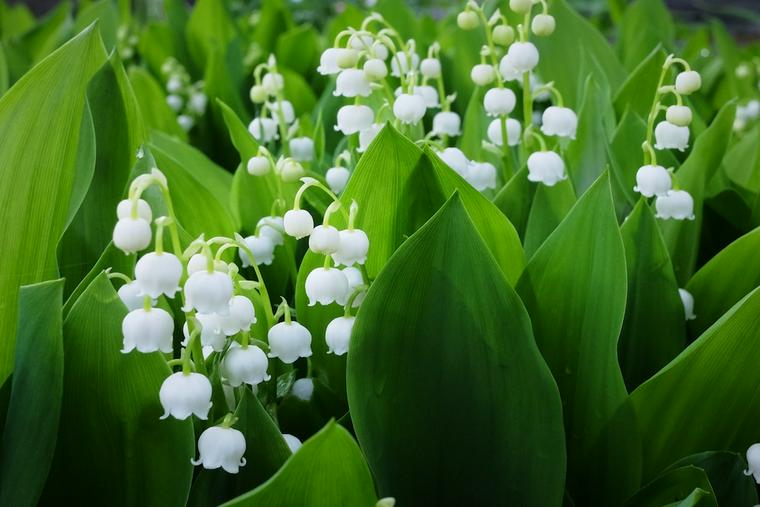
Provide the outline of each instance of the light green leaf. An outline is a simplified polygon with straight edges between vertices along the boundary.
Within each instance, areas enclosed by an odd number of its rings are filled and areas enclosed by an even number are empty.
[[[55,450],[63,386],[62,294],[63,290],[63,279],[21,287],[20,291],[15,370],[2,440],[0,456],[0,504],[19,507],[36,506],[45,483]]]
[[[174,136],[182,140],[187,140],[187,134],[179,125],[176,120],[176,115],[167,104],[165,95],[160,85],[148,72],[141,68],[132,66],[129,70],[129,79],[138,103],[145,126],[149,131],[158,130]]]
[[[576,202],[576,196],[571,182],[566,179],[551,187],[541,184],[535,185],[536,188],[526,227],[525,240],[525,253],[528,260],[561,222]]]
[[[653,481],[645,486],[632,497],[625,502],[624,507],[659,507],[667,505],[711,507],[718,507],[709,479],[703,470],[695,466],[688,465],[664,473]],[[671,503],[674,499],[676,503]]]
[[[609,107],[609,102],[599,85],[593,78],[589,77],[585,83],[583,99],[579,109],[579,120],[576,139],[571,142],[567,150],[566,155],[568,170],[574,186],[577,193],[582,194],[602,173],[607,165],[607,136],[603,121],[605,109]]]
[[[348,356],[348,390],[352,421],[378,482],[381,496],[391,496],[406,505],[496,505],[508,498],[517,505],[559,505],[563,496],[564,446],[560,402],[555,384],[534,343],[527,314],[470,219],[462,200],[456,192],[424,226],[404,243],[376,279],[358,313]]]
[[[0,341],[0,379],[5,380],[12,370],[14,341],[17,310],[18,287],[57,276],[56,246],[65,227],[76,172],[75,168],[85,101],[86,86],[93,74],[105,60],[105,53],[96,31],[90,28],[72,40],[28,73],[0,98],[0,206],[4,210],[0,217],[0,227],[5,233],[0,243],[0,272],[7,274],[0,278],[0,335],[7,337]]]
[[[658,46],[653,49],[631,72],[629,76],[616,92],[613,101],[614,108],[618,118],[623,118],[626,112],[634,113],[641,118],[646,118],[649,114],[657,88],[658,82],[666,56],[664,51]],[[635,147],[640,149],[640,145]]]
[[[620,28],[619,50],[622,62],[628,70],[637,67],[647,56],[652,50],[661,45],[668,50],[673,47],[673,42],[675,31],[673,20],[667,7],[662,0],[636,0],[627,6],[623,16],[623,21]]]
[[[731,181],[742,188],[756,194],[760,193],[760,126],[757,126],[732,145],[727,152],[722,167],[724,172]]]
[[[112,0],[98,0],[83,7],[81,4],[74,21],[74,32],[77,33],[83,30],[92,23],[97,21],[102,38],[107,51],[110,52],[116,45],[117,32],[119,25],[119,15],[116,3]]]
[[[523,166],[498,193],[493,200],[498,209],[507,217],[514,226],[521,238],[524,238],[532,202],[537,185],[533,185],[527,178],[527,167]]]
[[[185,28],[185,32],[188,50],[196,69],[201,73],[206,69],[208,59],[213,51],[222,51],[226,49],[233,38],[237,37],[237,30],[227,7],[227,2],[218,0],[200,0],[195,3]]]
[[[272,507],[373,507],[377,501],[371,475],[360,449],[349,433],[337,423],[331,421],[318,433],[308,440],[303,445],[283,466],[271,479],[252,491],[224,504],[224,507],[263,506]]]
[[[313,27],[308,25],[303,25],[295,27],[280,35],[276,42],[276,49],[275,53],[278,61],[284,63],[291,69],[302,76],[305,76],[314,72],[319,63],[320,53],[319,35]]]

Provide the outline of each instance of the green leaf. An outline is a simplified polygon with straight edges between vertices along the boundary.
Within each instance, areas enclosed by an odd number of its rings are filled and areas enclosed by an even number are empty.
[[[289,68],[302,76],[305,76],[313,72],[319,63],[320,53],[319,35],[313,27],[308,25],[302,25],[293,28],[284,33],[277,39],[275,52],[278,62],[286,63]]]
[[[56,443],[63,385],[62,297],[63,279],[21,287],[19,298],[19,311],[16,344],[16,366],[2,440],[0,456],[0,504],[20,507],[37,505],[51,464]]]
[[[655,376],[635,390],[631,395],[643,441],[643,466],[644,476],[650,478],[676,460],[697,452],[718,449],[744,452],[749,445],[760,439],[756,422],[760,416],[760,400],[757,396],[757,387],[760,383],[760,371],[756,366],[756,359],[760,353],[760,289],[756,289],[734,306],[683,352]]]
[[[516,288],[530,314],[537,343],[557,382],[562,398],[568,454],[568,488],[575,502],[582,502],[590,475],[595,475],[588,458],[608,424],[627,395],[617,359],[617,341],[624,315],[626,287],[626,269],[623,245],[614,212],[608,174],[604,173],[585,193],[562,222],[530,259]],[[625,455],[624,446],[615,452]]]
[[[551,187],[541,184],[537,184],[526,227],[525,240],[525,257],[530,258],[546,239],[562,221],[576,202],[576,197],[572,183],[568,180],[564,180]]]
[[[728,149],[722,167],[727,177],[734,183],[742,188],[756,194],[760,193],[760,126],[756,126]]]
[[[613,102],[617,117],[622,118],[626,112],[634,113],[641,118],[646,118],[649,114],[657,88],[658,82],[666,56],[661,47],[657,46],[633,69],[628,77],[615,94]],[[635,147],[640,151],[640,145]]]
[[[693,221],[686,220],[682,221],[674,220],[661,221],[660,225],[672,259],[677,279],[680,285],[684,285],[691,276],[696,266],[703,214],[704,189],[720,165],[732,133],[736,105],[729,103],[722,108],[709,127],[702,135],[698,137],[688,158],[675,174],[679,186],[690,193],[694,200],[694,213],[696,217]]]
[[[493,200],[498,209],[507,217],[514,226],[521,238],[524,238],[531,208],[531,205],[537,185],[531,184],[527,178],[527,166],[522,167],[496,195]]]
[[[707,262],[690,280],[685,288],[695,297],[695,309],[696,319],[689,322],[689,330],[696,337],[715,322],[736,303],[760,284],[760,265],[756,262],[757,254],[760,249],[760,228],[757,228],[733,242]]]
[[[12,370],[18,294],[18,286],[56,277],[56,246],[65,227],[75,176],[75,169],[85,101],[86,85],[105,59],[105,54],[97,33],[91,28],[72,40],[29,72],[0,98],[0,206],[3,210],[0,220],[0,227],[5,233],[0,244],[0,272],[11,275],[0,277],[0,334],[5,337],[0,344],[0,379],[5,380]]]
[[[185,32],[188,50],[196,69],[201,73],[206,69],[207,62],[212,51],[225,51],[231,40],[237,36],[237,30],[229,12],[225,1],[213,0],[200,0],[195,3],[185,28]]]
[[[380,493],[408,505],[496,505],[506,498],[518,505],[559,505],[563,495],[564,445],[560,405],[556,386],[534,343],[527,313],[469,218],[463,201],[457,193],[418,231],[404,243],[375,280],[359,312],[352,337],[347,370],[349,402],[354,427],[379,484]]]
[[[707,474],[718,505],[724,506],[741,505],[756,505],[758,501],[758,495],[753,477],[745,475],[746,464],[742,456],[736,453],[721,451],[710,451],[689,456],[680,460],[669,467],[669,470],[690,465],[698,467]]]
[[[669,255],[652,210],[643,197],[623,224],[621,230],[626,255],[628,290],[625,317],[618,344],[618,354],[622,372],[628,388],[632,390],[649,378],[682,351],[685,345],[685,316]]]
[[[340,507],[373,507],[377,501],[370,473],[361,451],[349,433],[332,420],[318,433],[308,440],[303,445],[270,480],[252,491],[224,504],[224,507],[261,506],[274,507],[319,507],[323,506]]]
[[[159,419],[163,411],[158,398],[159,387],[170,372],[161,353],[121,353],[122,344],[121,323],[127,311],[105,274],[100,273],[73,306],[64,322],[64,374],[63,403],[55,458],[43,499],[44,504],[103,505],[125,506],[153,504],[181,506],[185,504],[192,476],[191,459],[194,453],[194,438],[191,420]]]
[[[6,92],[10,85],[9,80],[10,80],[9,75],[7,58],[6,58],[2,43],[0,43],[0,97]]]
[[[94,22],[98,22],[99,29],[106,49],[109,52],[115,48],[119,23],[119,13],[116,4],[113,0],[98,0],[85,6],[81,6],[74,21],[74,32],[78,33]]]
[[[692,506],[705,507],[709,506],[718,507],[709,479],[703,470],[695,466],[688,465],[664,473],[659,477],[645,486],[632,497],[625,502],[624,507],[659,507],[667,505]],[[695,490],[702,493],[694,494]]]
[[[174,136],[182,140],[187,140],[187,134],[179,125],[176,120],[176,115],[167,104],[165,95],[160,85],[148,72],[141,68],[132,66],[129,70],[129,79],[138,103],[145,126],[149,131],[158,130]]]
[[[570,143],[566,153],[566,157],[569,173],[576,191],[581,194],[601,175],[607,165],[607,137],[605,127],[603,122],[604,112],[609,103],[598,83],[590,76],[585,83],[583,99],[579,111],[579,120],[576,139]]]
[[[673,42],[675,31],[673,20],[667,7],[662,0],[636,0],[627,6],[623,16],[623,21],[620,27],[619,49],[621,54],[621,59],[626,68],[632,69],[638,66],[652,50],[661,45],[668,50],[673,47]]]

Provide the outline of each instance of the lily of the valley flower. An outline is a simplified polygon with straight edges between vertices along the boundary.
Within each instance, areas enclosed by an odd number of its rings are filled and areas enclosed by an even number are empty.
[[[293,363],[300,357],[307,357],[311,356],[311,334],[307,328],[297,322],[280,322],[272,327],[268,333],[268,339],[270,350],[268,356],[271,358],[278,358],[283,362],[287,364]]]
[[[341,265],[350,266],[356,264],[364,264],[366,260],[369,247],[369,240],[365,232],[359,229],[347,229],[339,231],[339,245],[337,250],[331,255],[336,265]]]
[[[290,140],[289,145],[292,157],[297,161],[302,162],[312,161],[314,154],[314,141],[308,137],[298,137]]]
[[[246,443],[244,435],[236,429],[224,426],[212,426],[205,430],[199,438],[198,443],[199,459],[190,461],[194,466],[201,465],[206,469],[216,469],[221,468],[230,473],[238,473],[240,467],[245,465],[246,461],[243,456],[246,449]]]
[[[278,129],[276,121],[270,118],[254,118],[248,126],[249,133],[259,142],[266,143],[278,138]]]
[[[682,152],[688,147],[689,135],[689,128],[675,125],[667,121],[662,121],[657,124],[654,131],[656,141],[654,147],[659,150],[670,149],[677,149]]]
[[[393,111],[396,118],[404,124],[417,124],[424,116],[427,108],[424,100],[420,95],[403,93],[395,99],[393,106]]]
[[[150,206],[144,199],[138,199],[137,204],[137,213],[139,218],[141,218],[149,223],[152,221],[152,211]],[[117,218],[120,219],[130,217],[132,211],[133,203],[130,199],[126,199],[119,202],[117,206]]]
[[[295,453],[302,445],[302,441],[293,435],[289,434],[282,434],[283,438],[285,441],[291,452],[291,453]]]
[[[345,69],[340,72],[337,77],[335,90],[333,94],[336,96],[342,96],[350,98],[359,96],[366,97],[370,95],[372,91],[369,81],[363,70],[357,69]]]
[[[461,132],[461,118],[457,113],[450,111],[440,111],[434,116],[432,126],[432,134],[439,136],[459,136]]]
[[[688,192],[681,190],[670,190],[664,195],[658,196],[655,203],[656,212],[656,217],[661,219],[692,220],[695,218],[693,211],[694,207],[694,202],[692,197]]]
[[[364,129],[359,132],[359,147],[357,148],[357,152],[362,153],[366,151],[369,147],[372,142],[382,129],[384,124],[375,123]]]
[[[119,219],[115,225],[112,237],[114,245],[128,255],[146,249],[150,244],[152,237],[151,227],[149,222],[142,218],[133,218],[129,216],[124,218]]]
[[[275,245],[269,236],[260,235],[247,236],[244,240],[253,255],[257,265],[269,265],[273,262],[274,256]],[[239,250],[239,255],[244,268],[252,264],[247,253],[243,249]]]
[[[347,168],[340,166],[332,167],[327,170],[325,176],[325,180],[332,191],[337,194],[343,191],[347,183],[351,173]]]
[[[270,161],[267,157],[263,156],[254,156],[249,159],[247,163],[247,170],[249,174],[256,176],[262,176],[266,174],[270,171],[271,165]]]
[[[441,64],[439,59],[430,57],[422,60],[420,64],[420,73],[425,77],[429,79],[438,79],[441,75]]]
[[[272,101],[267,104],[268,108],[272,111],[273,118],[278,118],[281,114],[283,119],[287,124],[291,124],[295,119],[295,111],[293,106],[291,102],[287,100],[283,100],[279,101]]]
[[[138,308],[129,312],[122,321],[123,347],[122,352],[127,353],[135,349],[139,352],[144,353],[159,351],[166,353],[172,353],[172,338],[174,327],[174,323],[170,314],[161,308]]]
[[[299,239],[310,235],[314,228],[314,224],[312,216],[305,210],[299,209],[297,210],[289,210],[285,213],[284,218],[283,225],[285,232],[289,235]]]
[[[340,248],[340,236],[339,232],[335,227],[328,225],[319,225],[314,228],[309,238],[309,248],[316,253],[328,255],[335,253]]]
[[[277,216],[268,216],[260,218],[256,226],[259,231],[260,236],[268,237],[276,247],[284,244],[284,239],[283,235],[284,227],[284,222],[283,217]]]
[[[697,91],[701,88],[701,77],[699,73],[695,71],[685,71],[680,73],[676,76],[675,83],[675,88],[677,93],[684,95],[688,95]]]
[[[492,116],[506,115],[511,113],[514,109],[516,102],[516,97],[513,91],[507,88],[491,88],[486,93],[484,97],[484,108],[487,115]]]
[[[159,391],[159,398],[165,413],[161,416],[161,420],[170,416],[183,421],[194,414],[200,419],[206,420],[211,406],[212,386],[207,377],[198,373],[190,373],[176,372],[165,379]]]
[[[338,64],[338,58],[342,48],[327,48],[321,55],[320,60],[320,64],[317,68],[318,72],[323,75],[330,75],[337,74],[342,70]]]
[[[746,454],[746,459],[748,463],[748,467],[743,473],[748,476],[752,475],[757,484],[760,484],[760,443],[755,443],[748,448]]]
[[[282,91],[284,87],[284,79],[282,75],[278,73],[271,72],[263,76],[261,84],[266,92],[271,96],[276,96],[278,92]]]
[[[539,182],[549,186],[553,186],[558,182],[567,178],[564,162],[558,154],[552,151],[540,151],[532,153],[528,158],[527,163],[529,173],[528,177],[528,181]]]
[[[366,61],[363,66],[362,69],[367,80],[372,81],[379,81],[385,78],[389,72],[384,61],[378,58],[371,58]]]
[[[229,302],[229,310],[228,315],[220,316],[220,323],[223,331],[226,336],[232,336],[242,331],[246,332],[250,330],[252,324],[256,323],[255,309],[253,304],[248,297],[241,295],[234,295]]]
[[[494,69],[491,65],[485,64],[476,64],[471,71],[471,78],[474,83],[479,86],[485,86],[493,82],[496,77]]]
[[[136,264],[135,269],[135,277],[141,289],[143,294],[156,298],[163,294],[171,298],[175,295],[176,291],[180,290],[179,284],[183,271],[182,263],[175,255],[165,252],[160,253],[156,252],[151,252],[140,258]]]
[[[476,190],[481,191],[496,188],[496,169],[494,165],[488,162],[479,162],[471,161],[468,166],[467,180]]]
[[[684,308],[685,320],[692,320],[696,318],[694,311],[694,299],[692,294],[685,289],[679,288],[678,291]]]
[[[270,379],[270,375],[267,374],[268,362],[267,356],[262,349],[254,345],[242,346],[236,342],[233,342],[225,355],[221,365],[221,371],[223,376],[231,386],[237,387],[244,383],[253,386]]]
[[[275,171],[284,182],[293,182],[298,180],[305,175],[305,171],[302,165],[292,157],[280,158],[275,165]]]
[[[350,339],[355,320],[355,316],[343,316],[332,320],[325,329],[325,340],[328,347],[328,353],[332,353],[336,355],[342,355],[347,353]]]
[[[394,77],[400,77],[402,73],[406,74],[413,70],[417,69],[420,60],[418,54],[411,52],[411,59],[408,58],[406,52],[397,52],[391,59],[391,75]],[[411,60],[411,66],[410,68],[409,61]]]
[[[448,147],[437,153],[439,158],[461,176],[466,179],[468,174],[468,169],[469,161],[464,153],[458,148],[452,147]]]
[[[291,394],[299,400],[307,402],[311,400],[314,392],[314,383],[312,379],[307,377],[298,379],[294,382],[291,388]]]
[[[666,109],[666,120],[674,125],[682,127],[687,127],[691,123],[692,117],[691,109],[687,106],[671,105]]]
[[[196,318],[197,322],[200,326],[200,339],[202,347],[211,347],[212,350],[219,352],[223,350],[226,343],[226,336],[223,331],[221,317],[214,313],[208,314],[196,313]],[[189,327],[186,321],[183,327],[183,334],[185,338],[183,345],[187,346],[189,342],[190,336]]]
[[[196,272],[207,269],[207,259],[205,255],[200,253],[197,253],[192,256],[187,265],[187,272],[189,276]],[[214,270],[227,273],[229,270],[227,263],[221,260],[214,260]]]
[[[230,276],[226,273],[216,271],[210,272],[203,270],[192,274],[185,283],[184,290],[186,298],[186,310],[194,309],[201,313],[218,313],[225,316],[229,310],[228,304],[233,292],[233,285]]]
[[[328,305],[334,303],[342,305],[346,303],[348,296],[348,282],[342,271],[336,268],[327,268],[321,267],[313,270],[308,274],[305,283],[305,291],[309,302],[309,306],[313,306],[318,303],[322,305]]]
[[[550,106],[544,112],[542,116],[542,122],[541,131],[546,135],[555,135],[559,137],[566,137],[571,139],[575,139],[578,121],[577,116],[574,111],[568,108],[555,106]]]
[[[131,281],[133,282],[126,283],[119,288],[117,292],[121,300],[130,312],[131,311],[143,307],[144,299],[140,286],[136,281]]]
[[[556,27],[556,22],[554,17],[548,14],[538,14],[533,18],[531,25],[531,29],[534,34],[538,36],[547,36],[551,35],[554,31]]]
[[[665,195],[672,188],[672,181],[670,173],[664,167],[657,165],[644,165],[637,170],[636,179],[637,185],[632,189],[645,197],[649,197]]]
[[[529,42],[514,42],[509,48],[506,57],[508,60],[508,64],[512,66],[515,70],[521,73],[527,72],[533,70],[537,65],[539,61],[539,53],[535,45]]]
[[[520,143],[521,133],[521,127],[520,122],[512,118],[506,119],[507,143],[510,146],[515,146]],[[501,119],[494,119],[489,125],[487,131],[487,135],[490,141],[497,146],[503,146],[503,141],[501,125]]]
[[[362,273],[358,268],[351,266],[343,269],[342,271],[348,282],[348,289],[347,293],[350,295],[360,286],[364,285],[364,279]],[[361,304],[366,296],[366,292],[361,292],[354,297],[352,308],[358,308]]]
[[[362,131],[371,127],[374,120],[374,113],[372,109],[365,105],[347,105],[342,107],[338,110],[337,117],[337,124],[335,129],[342,132],[345,135],[350,135]]]

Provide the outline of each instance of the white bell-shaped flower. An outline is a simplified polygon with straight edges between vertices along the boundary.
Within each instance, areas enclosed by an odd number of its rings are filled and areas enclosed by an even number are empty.
[[[186,114],[182,114],[177,117],[177,122],[180,126],[185,132],[189,132],[193,128],[195,124],[195,119],[191,116]]]
[[[142,353],[148,353],[158,351],[172,353],[172,339],[174,327],[174,323],[170,314],[161,308],[151,308],[147,310],[140,307],[129,312],[122,321],[123,347],[122,352],[127,353],[135,349]]]
[[[337,77],[334,95],[351,98],[359,96],[366,97],[370,95],[372,91],[369,81],[363,70],[357,69],[345,69],[340,72]]]
[[[432,134],[439,136],[459,136],[461,132],[461,118],[456,112],[448,111],[441,111],[434,116],[432,126]]]
[[[337,194],[343,191],[350,177],[350,171],[344,167],[338,166],[336,167],[332,167],[327,170],[325,176],[325,180],[332,191]]]
[[[509,146],[515,146],[519,144],[521,135],[521,126],[518,120],[510,118],[506,119],[507,142]],[[490,141],[497,146],[503,146],[503,141],[501,125],[501,119],[497,118],[497,119],[492,120],[487,129],[487,135]]]
[[[491,65],[487,64],[476,64],[471,70],[471,78],[474,83],[479,86],[484,86],[488,85],[494,81],[496,77],[494,69]]]
[[[193,113],[200,116],[204,114],[207,107],[208,101],[208,96],[201,92],[194,92],[190,97],[188,103],[188,109]]]
[[[516,42],[509,46],[507,54],[509,64],[517,71],[521,73],[527,72],[533,70],[537,65],[539,61],[539,54],[538,50],[534,44],[530,42]]]
[[[353,315],[348,317],[339,317],[332,320],[327,326],[325,332],[325,340],[328,347],[328,353],[332,353],[336,355],[343,355],[347,353],[350,339],[355,320]]]
[[[182,421],[194,414],[200,419],[207,420],[208,412],[211,407],[212,386],[207,377],[198,373],[190,373],[176,372],[164,380],[159,391],[159,398],[165,412],[160,419],[164,419],[171,416]]]
[[[533,18],[531,25],[531,29],[534,34],[538,36],[547,36],[551,35],[554,31],[556,27],[556,22],[554,17],[548,14],[538,14]]]
[[[283,225],[285,232],[289,235],[298,239],[308,236],[312,233],[314,226],[313,218],[308,211],[301,209],[297,210],[288,210],[284,216]]]
[[[338,64],[338,58],[342,48],[328,48],[320,55],[320,64],[317,68],[318,72],[323,75],[332,75],[337,74],[342,70]]]
[[[229,310],[228,303],[233,294],[233,285],[230,276],[226,273],[216,271],[210,272],[203,270],[192,274],[185,283],[184,289],[186,300],[186,311],[190,309],[194,309],[201,313],[217,313],[226,315]]]
[[[244,383],[253,386],[270,379],[270,375],[267,374],[268,362],[267,356],[263,350],[257,346],[251,345],[244,347],[233,341],[225,355],[221,365],[221,371],[222,375],[232,387],[237,387]]]
[[[415,53],[411,53],[411,58],[408,58],[406,52],[397,52],[391,59],[391,75],[394,77],[400,77],[402,72],[405,75],[411,71],[417,69],[420,60],[418,55]],[[411,59],[411,67],[409,64]]]
[[[384,61],[378,58],[371,58],[365,62],[362,69],[367,80],[372,81],[379,81],[385,78],[389,72]]]
[[[264,89],[269,95],[274,96],[279,92],[284,89],[284,79],[282,75],[278,73],[270,72],[263,76],[261,85],[262,85]]]
[[[384,124],[375,123],[364,129],[359,132],[359,146],[356,150],[360,153],[365,152],[369,147],[372,142],[382,129]]]
[[[308,137],[298,137],[290,140],[289,145],[292,157],[297,161],[302,162],[311,161],[314,156],[314,140]]]
[[[314,228],[309,238],[309,248],[316,253],[328,255],[335,253],[340,248],[340,236],[339,232],[335,227],[327,225],[319,225]]]
[[[364,231],[359,229],[347,229],[339,231],[339,247],[337,251],[332,254],[333,261],[338,265],[350,266],[354,264],[364,264],[366,260],[369,247],[369,239]]]
[[[517,80],[522,77],[522,72],[517,70],[510,59],[508,54],[502,57],[499,64],[499,71],[505,81],[512,81]]]
[[[182,81],[179,76],[174,75],[169,78],[167,82],[166,87],[167,91],[174,94],[180,92],[183,87]]]
[[[699,73],[695,71],[685,71],[680,73],[676,76],[675,83],[675,88],[677,93],[684,95],[688,95],[697,91],[701,88],[701,77]]]
[[[347,105],[342,107],[338,110],[337,117],[337,124],[335,129],[342,132],[345,135],[351,135],[371,127],[374,120],[374,112],[369,106],[363,105]]]
[[[166,97],[166,102],[169,107],[176,113],[182,110],[184,104],[184,100],[179,95],[171,94]]]
[[[267,143],[279,137],[277,129],[278,129],[277,122],[271,118],[254,118],[248,126],[249,133],[258,141],[262,143]]]
[[[202,347],[209,347],[214,351],[218,352],[223,350],[226,343],[226,336],[223,331],[221,317],[217,314],[208,314],[196,313],[196,318],[197,322],[200,327],[200,339]],[[185,339],[182,343],[183,346],[187,346],[189,342],[190,336],[189,327],[187,321],[183,326],[183,334]]]
[[[245,465],[246,461],[243,456],[246,449],[246,443],[244,435],[239,431],[233,428],[222,426],[212,426],[203,431],[198,441],[199,460],[192,459],[191,463],[196,466],[201,465],[206,469],[216,469],[221,468],[229,473],[237,474],[240,467]]]
[[[420,73],[425,77],[429,79],[438,79],[441,75],[441,64],[439,59],[435,58],[426,58],[421,61],[420,66]]]
[[[282,434],[283,438],[291,452],[291,453],[295,453],[302,445],[302,441],[293,435],[289,434]]]
[[[355,67],[358,61],[360,56],[359,51],[353,48],[341,48],[338,54],[337,61],[338,66],[342,69],[347,69]]]
[[[469,163],[467,180],[476,190],[481,191],[496,188],[496,176],[497,172],[495,167],[493,164],[486,162],[475,162],[473,161]]]
[[[748,476],[752,475],[757,484],[760,484],[760,443],[754,443],[746,450],[746,459],[749,467],[743,473]]]
[[[416,124],[424,117],[426,110],[425,100],[420,95],[403,93],[395,99],[393,106],[393,111],[396,118],[404,124]]]
[[[683,127],[687,127],[691,123],[692,117],[692,111],[688,106],[678,105],[672,105],[667,108],[666,113],[666,120],[675,125]]]
[[[529,173],[528,178],[529,181],[542,183],[548,186],[553,186],[558,182],[567,178],[564,162],[558,154],[552,151],[541,151],[532,153],[528,158],[527,165]]]
[[[636,186],[632,189],[645,197],[650,197],[664,195],[672,188],[672,181],[670,173],[664,167],[657,165],[644,165],[638,169],[636,176]]]
[[[150,206],[144,199],[137,199],[137,207],[138,217],[141,218],[149,223],[152,221],[152,211]],[[117,206],[117,218],[119,219],[131,217],[132,207],[132,200],[126,199],[119,202]]]
[[[425,103],[426,108],[436,108],[440,106],[439,101],[438,92],[434,87],[427,85],[420,86],[414,86],[414,94],[418,95],[422,97]]]
[[[114,228],[112,238],[114,245],[128,255],[143,250],[149,246],[152,238],[152,233],[150,223],[142,218],[136,218],[126,217],[118,220]]]
[[[291,388],[291,394],[299,400],[307,402],[311,400],[314,392],[314,381],[310,378],[301,378],[296,380],[293,384]]]
[[[247,163],[247,170],[251,175],[258,176],[262,176],[266,174],[270,171],[271,167],[270,161],[267,157],[263,156],[254,156],[249,159]]]
[[[669,149],[677,149],[682,152],[688,147],[689,135],[689,128],[675,125],[667,121],[660,121],[655,128],[655,148],[660,150]]]
[[[248,332],[253,324],[256,323],[255,309],[253,304],[248,297],[241,295],[235,295],[230,299],[228,316],[220,316],[220,323],[223,333],[227,336],[232,336],[242,331]]]
[[[302,165],[297,161],[291,157],[279,159],[275,165],[275,171],[284,182],[295,182],[305,175],[305,171]]]
[[[322,305],[328,305],[335,302],[341,305],[345,304],[349,295],[348,292],[348,282],[342,271],[336,268],[325,268],[321,267],[312,270],[307,276],[305,283],[305,291],[309,301],[309,306],[313,306],[318,303]]]
[[[143,294],[156,298],[163,294],[171,298],[175,295],[176,291],[180,290],[179,284],[183,271],[183,267],[181,261],[173,254],[165,252],[160,253],[152,252],[141,257],[136,264],[135,269],[135,278],[139,284]]]
[[[268,216],[260,218],[256,225],[260,236],[269,237],[275,246],[280,246],[284,244],[284,238],[283,234],[284,230],[284,222],[283,217],[277,216]]]
[[[371,47],[370,53],[375,57],[385,61],[387,60],[390,53],[388,49],[385,44],[380,41],[375,41]]]
[[[543,112],[541,130],[544,134],[549,136],[553,135],[566,138],[575,139],[578,122],[577,114],[567,107],[550,106]]]
[[[293,363],[300,357],[307,357],[311,356],[311,334],[307,328],[297,322],[281,322],[274,325],[268,332],[268,339],[270,350],[268,356],[271,358],[278,358],[283,362],[287,364]]]
[[[681,190],[670,190],[664,195],[658,196],[655,202],[656,213],[656,217],[661,219],[692,220],[695,218],[694,213],[694,202],[692,197],[688,192]]]
[[[513,91],[508,88],[491,88],[486,93],[484,97],[484,108],[487,115],[491,116],[508,115],[513,111],[516,104],[516,97]]]
[[[275,119],[279,118],[279,115],[282,114],[282,118],[287,124],[291,124],[295,119],[295,111],[293,106],[291,102],[287,100],[283,100],[279,101],[273,101],[268,103],[267,105],[271,112],[273,118]]]
[[[679,288],[679,295],[684,308],[685,320],[692,320],[696,318],[694,311],[694,299],[692,294],[685,289]]]
[[[469,161],[463,151],[458,148],[452,147],[448,147],[437,153],[438,157],[445,163],[461,176],[466,179],[468,174]]]
[[[207,269],[208,263],[206,256],[201,253],[197,253],[192,256],[187,265],[187,270],[188,276],[198,271]],[[214,260],[214,270],[226,273],[230,271],[227,263],[221,260]]]
[[[245,243],[253,255],[257,265],[271,265],[274,258],[275,245],[269,237],[261,235],[253,235],[245,238]],[[251,262],[248,255],[244,250],[240,249],[239,254],[243,267],[247,267],[251,265]]]
[[[350,296],[356,289],[365,284],[364,279],[360,269],[353,267],[345,267],[342,271],[348,282],[348,295]],[[360,292],[354,299],[352,306],[354,308],[358,308],[361,304],[366,296],[366,292]]]
[[[131,281],[133,282],[126,283],[119,288],[117,292],[121,300],[127,308],[130,311],[138,309],[143,307],[144,299],[141,289],[137,281]],[[155,305],[155,301],[151,304]]]

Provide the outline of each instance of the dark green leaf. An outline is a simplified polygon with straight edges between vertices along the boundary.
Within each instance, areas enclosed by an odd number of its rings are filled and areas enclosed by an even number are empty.
[[[721,451],[710,451],[686,457],[673,464],[669,469],[673,469],[690,465],[701,468],[707,474],[717,502],[721,506],[745,505],[749,506],[756,505],[758,501],[758,496],[756,487],[753,477],[745,475],[746,463],[739,454]]]
[[[718,507],[710,482],[706,474],[701,468],[687,465],[664,473],[659,477],[645,486],[632,497],[625,502],[625,507],[659,507],[673,504],[682,507],[692,506],[709,507],[707,506]]]

